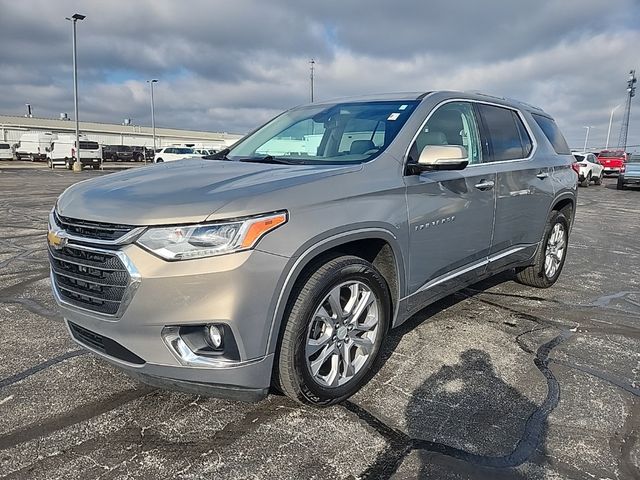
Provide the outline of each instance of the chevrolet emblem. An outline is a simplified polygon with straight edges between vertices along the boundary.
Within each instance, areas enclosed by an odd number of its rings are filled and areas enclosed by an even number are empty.
[[[62,249],[66,245],[67,239],[64,237],[59,235],[57,231],[50,230],[47,235],[47,241],[49,245],[57,250]]]

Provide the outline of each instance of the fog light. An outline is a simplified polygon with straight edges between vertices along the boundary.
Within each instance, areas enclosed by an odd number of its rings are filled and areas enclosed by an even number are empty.
[[[207,340],[211,346],[215,349],[219,349],[222,345],[223,341],[222,331],[218,326],[214,325],[210,325],[206,328]]]

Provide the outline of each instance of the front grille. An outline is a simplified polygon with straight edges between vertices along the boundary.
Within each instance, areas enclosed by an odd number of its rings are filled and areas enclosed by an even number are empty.
[[[57,225],[70,234],[80,237],[86,237],[88,241],[95,240],[117,240],[133,230],[136,227],[128,225],[113,224],[81,220],[61,216],[56,212],[54,212],[54,219]]]
[[[122,262],[115,252],[103,251],[96,252],[79,246],[67,244],[60,250],[49,247],[49,254],[53,279],[57,292],[64,301],[76,306],[109,315],[115,315],[118,311],[130,282],[130,275]]]
[[[113,340],[91,331],[71,322],[68,322],[73,337],[79,342],[102,353],[127,362],[135,364],[145,364],[144,360],[132,352]]]

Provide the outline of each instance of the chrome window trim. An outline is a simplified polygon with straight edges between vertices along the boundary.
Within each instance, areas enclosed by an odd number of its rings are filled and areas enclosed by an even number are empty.
[[[53,270],[50,266],[50,278],[55,300],[61,305],[69,309],[80,310],[105,319],[120,319],[131,302],[135,293],[140,285],[142,279],[141,275],[129,257],[124,252],[117,250],[109,250],[85,246],[72,243],[68,246],[77,249],[92,252],[112,255],[117,256],[124,266],[129,276],[129,281],[126,286],[118,311],[114,314],[108,314],[78,306],[63,299],[56,284]]]
[[[431,117],[439,108],[448,103],[457,102],[463,102],[489,105],[507,109],[515,112],[524,124],[525,128],[531,139],[532,143],[532,149],[528,157],[522,158],[498,161],[485,161],[475,164],[469,164],[466,168],[476,167],[486,165],[520,162],[528,161],[532,159],[537,151],[538,147],[538,142],[529,124],[521,110],[516,107],[488,101],[465,98],[450,98],[442,101],[435,105],[421,124],[419,128],[414,135],[405,152],[402,166],[406,169],[408,162],[409,151],[415,142],[418,136],[425,126]],[[480,127],[477,117],[476,122],[480,132]]]

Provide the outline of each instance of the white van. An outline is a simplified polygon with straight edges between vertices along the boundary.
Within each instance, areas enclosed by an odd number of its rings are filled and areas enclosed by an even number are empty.
[[[41,160],[45,160],[47,157],[47,153],[51,147],[52,142],[57,139],[57,134],[50,132],[29,132],[22,134],[16,148],[16,156],[17,160],[28,159],[32,161]]]
[[[48,157],[48,166],[53,169],[56,165],[60,165],[64,166],[68,169],[72,169],[74,163],[77,157],[75,150],[75,135],[60,135],[52,144]],[[89,165],[95,169],[100,168],[102,160],[102,148],[97,142],[91,141],[85,136],[81,135],[79,139],[79,148],[80,146],[79,158],[83,166]]]
[[[11,145],[7,143],[0,142],[0,160],[12,160],[13,158],[13,151]]]

